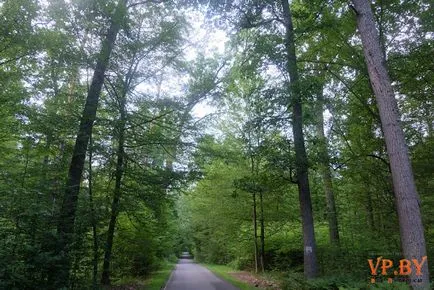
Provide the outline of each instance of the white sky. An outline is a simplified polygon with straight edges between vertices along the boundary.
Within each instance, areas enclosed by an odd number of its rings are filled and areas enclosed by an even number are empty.
[[[212,27],[206,23],[205,15],[201,12],[192,10],[188,12],[187,17],[190,26],[190,34],[188,40],[188,46],[184,51],[186,61],[194,62],[200,54],[210,58],[217,54],[223,54],[227,43],[229,39],[225,31]],[[200,119],[216,111],[216,109],[208,104],[208,100],[204,100],[199,103],[193,108],[192,113],[193,117]]]
[[[184,50],[184,56],[186,61],[190,62],[194,62],[196,58],[200,55],[211,58],[216,54],[223,54],[226,44],[229,39],[227,36],[225,31],[207,25],[205,15],[198,11],[190,10],[187,14],[187,19],[190,26],[190,29],[186,47]],[[162,94],[175,96],[182,94],[188,81],[188,76],[173,77],[166,73],[164,77],[163,85],[160,87]],[[200,119],[216,111],[216,109],[208,104],[208,100],[203,100],[194,107],[192,111],[193,118]],[[139,92],[146,93],[154,93],[158,89],[158,85],[153,83],[141,83],[136,88]]]
[[[224,52],[226,44],[229,40],[225,31],[212,27],[207,27],[204,14],[197,11],[192,11],[188,16],[188,20],[191,26],[190,38],[189,41],[191,44],[185,53],[187,61],[194,61],[200,52],[207,57],[212,57],[215,53],[220,54]],[[216,111],[216,108],[209,105],[207,100],[204,100],[196,105],[192,111],[192,114],[195,118],[200,119]]]

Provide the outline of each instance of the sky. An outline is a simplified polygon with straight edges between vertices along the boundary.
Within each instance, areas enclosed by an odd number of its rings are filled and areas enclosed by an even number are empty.
[[[215,54],[223,54],[225,50],[225,47],[229,39],[225,31],[210,26],[210,24],[206,21],[204,13],[198,11],[192,10],[187,12],[187,19],[190,26],[189,34],[184,52],[185,60],[193,63],[200,54],[206,57],[212,58]],[[188,80],[187,78],[165,77],[164,80],[163,90],[167,95],[180,94],[185,90],[185,86]],[[191,114],[197,119],[201,119],[210,114],[215,112],[217,110],[205,99],[194,107]],[[155,92],[157,85],[148,83],[141,83],[136,89],[141,92]]]
[[[195,44],[189,47],[186,52],[186,59],[193,62],[199,52],[203,53],[207,57],[212,57],[214,53],[222,54],[229,39],[228,38],[225,31],[214,28],[208,27],[205,21],[205,15],[197,11],[192,11],[188,16],[191,27],[191,37],[190,41]],[[192,112],[193,116],[200,119],[216,111],[215,108],[208,104],[206,99],[195,106]]]

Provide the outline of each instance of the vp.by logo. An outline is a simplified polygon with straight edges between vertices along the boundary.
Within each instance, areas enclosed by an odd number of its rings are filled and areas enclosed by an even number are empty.
[[[409,259],[403,259],[399,260],[399,264],[398,269],[393,272],[394,275],[407,276],[412,273],[412,266],[413,264],[416,271],[416,276],[420,276],[422,275],[421,271],[422,267],[427,260],[427,256],[423,256],[420,262],[416,259],[407,260]],[[379,268],[381,268],[381,275],[385,276],[388,275],[388,270],[393,268],[394,264],[392,260],[388,259],[383,259],[383,257],[377,257],[376,262],[374,267],[374,259],[368,259],[368,263],[371,271],[372,276],[377,276]]]

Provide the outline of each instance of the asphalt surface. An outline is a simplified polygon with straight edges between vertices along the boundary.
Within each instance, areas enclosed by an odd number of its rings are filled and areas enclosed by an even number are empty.
[[[204,267],[195,263],[191,259],[181,258],[175,268],[171,275],[167,284],[165,290],[240,290],[231,284],[221,279],[216,276],[210,271]]]

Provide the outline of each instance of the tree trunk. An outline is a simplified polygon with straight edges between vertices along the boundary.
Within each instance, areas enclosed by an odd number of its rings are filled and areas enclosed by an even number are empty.
[[[114,236],[120,201],[121,193],[121,184],[124,171],[124,147],[125,137],[126,113],[125,109],[126,103],[126,95],[127,91],[125,82],[120,102],[120,119],[118,125],[118,137],[117,160],[115,175],[115,186],[112,204],[111,209],[111,216],[108,229],[107,238],[104,256],[103,269],[101,281],[102,285],[110,285],[110,267]]]
[[[302,127],[302,105],[301,94],[298,82],[299,81],[295,49],[294,34],[291,13],[288,0],[281,0],[286,33],[285,42],[287,53],[287,68],[290,78],[290,92],[292,108],[292,126],[294,139],[296,170],[302,220],[304,251],[304,276],[309,279],[318,276],[318,267],[316,253],[316,245],[314,229],[312,208],[311,199],[308,176],[308,165],[304,141],[304,137]]]
[[[98,278],[97,280],[98,272],[98,250],[99,246],[98,245],[97,228],[95,212],[95,208],[93,198],[93,172],[92,168],[93,146],[93,142],[92,135],[91,133],[89,144],[90,142],[89,155],[89,177],[88,175],[89,191],[88,189],[90,207],[91,215],[92,233],[93,237],[93,262],[92,260],[93,268],[92,279],[93,289],[98,289]]]
[[[254,249],[255,267],[255,273],[258,273],[258,252],[257,233],[257,212],[256,197],[256,193],[254,193],[252,194],[253,198],[253,224],[254,242]]]
[[[366,209],[367,213],[367,221],[369,229],[372,232],[370,233],[375,233],[377,229],[376,228],[374,214],[373,209],[372,194],[369,188],[369,184],[365,183],[365,185],[367,189],[366,191],[367,197]]]
[[[87,148],[90,136],[95,118],[102,86],[104,81],[104,77],[120,26],[123,16],[127,0],[119,1],[119,2],[100,51],[82,115],[78,132],[69,169],[68,176],[57,227],[57,231],[59,240],[57,254],[61,256],[61,261],[58,266],[57,273],[53,273],[56,281],[55,287],[60,288],[64,288],[68,286],[69,280],[69,272],[71,265],[69,254],[71,245],[73,241],[74,226],[75,220],[78,197]]]
[[[260,202],[260,238],[261,244],[260,255],[261,271],[264,272],[265,270],[265,236],[264,219],[263,200],[263,194],[262,189],[260,193],[259,192]]]
[[[401,245],[406,259],[417,259],[420,263],[426,255],[426,247],[423,227],[420,210],[420,204],[418,195],[415,184],[407,147],[405,141],[404,133],[400,125],[400,115],[394,93],[388,73],[385,59],[380,46],[380,42],[369,0],[353,0],[354,8],[357,15],[357,24],[361,38],[366,62],[372,87],[375,93],[391,168],[400,228]],[[426,261],[422,267],[422,276],[416,276],[416,270],[412,262],[412,269],[411,280],[421,278],[423,282],[419,283],[411,282],[413,288],[428,288],[429,282],[428,262]]]
[[[317,104],[318,108],[317,113],[318,118],[316,126],[317,136],[319,140],[319,153],[320,151],[319,169],[324,185],[324,190],[326,198],[327,213],[329,228],[329,235],[331,244],[337,246],[339,245],[339,234],[337,217],[335,201],[333,187],[332,178],[330,168],[330,159],[328,151],[328,143],[324,131],[324,118],[323,114],[324,104],[324,98],[323,94],[322,90],[318,93]]]
[[[47,186],[48,182],[49,158],[49,150],[50,150],[53,137],[51,133],[47,133],[46,138],[46,144],[44,149],[45,153],[42,166],[42,175],[40,188],[48,188]]]

